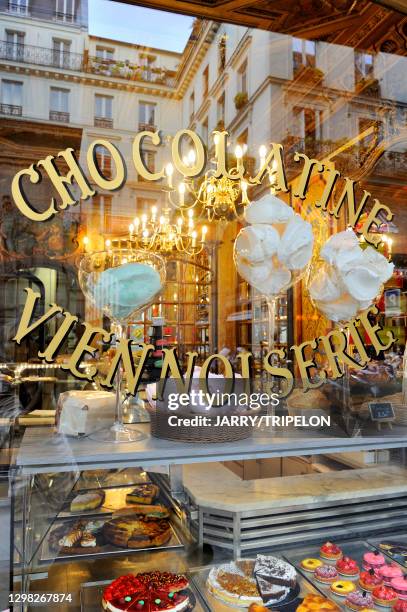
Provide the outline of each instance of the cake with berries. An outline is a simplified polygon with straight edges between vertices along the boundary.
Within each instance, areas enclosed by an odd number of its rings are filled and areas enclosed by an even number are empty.
[[[317,568],[314,573],[314,579],[322,583],[329,584],[333,582],[338,579],[338,573],[334,566],[327,565],[323,565]]]
[[[372,593],[373,599],[375,604],[386,607],[392,607],[397,601],[398,597],[396,592],[392,588],[385,586],[381,586],[375,588]]]
[[[358,565],[356,561],[347,556],[345,556],[336,562],[336,568],[339,574],[346,577],[351,576],[357,576],[359,573],[359,569]]]
[[[400,600],[407,600],[407,579],[404,575],[403,577],[400,577],[392,579],[391,584],[390,586],[395,590]]]
[[[396,578],[400,578],[403,577],[403,572],[401,568],[397,565],[390,565],[386,564],[378,570],[378,574],[382,577],[385,586],[391,586],[391,582]]]
[[[375,551],[371,551],[364,553],[363,558],[363,567],[367,572],[371,569],[376,571],[380,568],[385,565],[385,559],[383,555],[377,550]]]
[[[335,561],[342,558],[342,551],[339,546],[329,541],[321,546],[320,550],[320,554],[321,558]]]
[[[122,612],[126,611],[137,612],[181,612],[189,607],[188,581],[184,575],[156,571],[156,572],[141,573],[136,575],[131,574],[120,577],[112,582],[103,592],[102,603],[103,609],[112,612]]]
[[[372,569],[368,570],[370,571],[365,571],[361,572],[359,579],[359,584],[364,590],[369,591],[373,591],[374,588],[383,584],[383,578]]]
[[[363,591],[354,591],[348,595],[345,601],[345,606],[349,609],[353,611],[358,611],[364,608],[373,608],[374,602],[372,596],[369,592]]]

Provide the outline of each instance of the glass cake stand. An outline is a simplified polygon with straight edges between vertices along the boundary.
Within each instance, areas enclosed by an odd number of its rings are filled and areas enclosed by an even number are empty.
[[[144,310],[154,302],[164,286],[166,275],[166,268],[164,259],[159,255],[142,250],[119,247],[84,255],[80,262],[78,274],[80,287],[90,303],[108,317],[115,326],[115,334],[118,341],[127,337],[127,327],[130,321],[139,318]],[[94,440],[118,443],[133,442],[141,440],[145,437],[143,433],[137,430],[126,426],[123,421],[122,368],[120,363],[115,377],[116,395],[115,422],[110,429],[103,429],[92,433],[89,437]]]

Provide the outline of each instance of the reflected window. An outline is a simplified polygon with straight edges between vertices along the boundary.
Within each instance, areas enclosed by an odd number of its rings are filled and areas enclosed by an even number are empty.
[[[241,93],[246,94],[248,93],[247,80],[247,60],[245,60],[238,70],[238,91]]]
[[[155,131],[156,127],[155,122],[156,104],[148,102],[140,101],[139,104],[139,110],[138,114],[139,124],[139,129],[140,131],[144,130]]]
[[[93,197],[91,225],[92,231],[97,229],[101,232],[105,232],[107,233],[112,231],[112,197],[105,195],[97,195]]]
[[[28,14],[28,0],[10,0],[9,5],[9,11],[15,13],[23,14],[24,15]]]
[[[53,38],[53,66],[68,68],[69,64],[70,55],[71,41]]]
[[[113,97],[103,95],[95,94],[95,116],[94,120],[95,126],[104,127],[113,127]]]
[[[153,151],[144,151],[142,155],[143,159],[143,163],[150,173],[154,173],[155,171],[155,152]],[[149,182],[143,176],[139,175],[138,176],[138,181],[143,182]]]
[[[56,4],[55,15],[56,19],[65,22],[73,22],[75,19],[75,0],[56,0]]]
[[[202,84],[203,94],[204,98],[208,93],[209,87],[209,63],[204,70],[203,72],[202,79]]]
[[[194,117],[195,111],[195,94],[193,91],[190,95],[189,104],[189,118],[190,122],[192,122]]]
[[[218,100],[217,105],[217,116],[218,124],[223,123],[224,125],[225,117],[225,95],[224,92]]]
[[[114,56],[114,49],[106,47],[98,46],[96,48],[96,56],[98,59],[108,61],[113,60]]]
[[[225,68],[226,64],[226,44],[227,38],[225,34],[220,37],[218,45],[218,73],[221,74]]]
[[[6,30],[6,58],[10,60],[18,60],[24,58],[24,41],[25,33],[18,31]]]
[[[203,121],[202,125],[202,129],[201,134],[203,142],[207,145],[208,145],[209,134],[208,123],[208,118],[207,118]]]
[[[112,158],[110,152],[104,147],[101,146],[96,148],[96,162],[100,172],[104,178],[108,179],[112,179]]]
[[[50,111],[49,115],[51,121],[69,122],[69,90],[60,88],[51,87],[50,92]]]
[[[371,54],[356,52],[355,55],[355,64],[356,80],[359,81],[365,79],[373,78],[374,74],[374,66],[373,57]]]
[[[22,101],[23,85],[21,82],[9,80],[3,80],[1,86],[1,114],[21,116],[22,114]]]
[[[142,79],[148,81],[152,81],[153,79],[154,68],[156,60],[157,59],[155,55],[147,54],[148,53],[143,53],[139,55],[141,68],[143,72]]]
[[[316,63],[315,61],[316,55],[316,43],[313,41],[309,41],[304,39],[298,38],[293,38],[293,52],[294,74],[300,70],[305,67],[315,67]]]

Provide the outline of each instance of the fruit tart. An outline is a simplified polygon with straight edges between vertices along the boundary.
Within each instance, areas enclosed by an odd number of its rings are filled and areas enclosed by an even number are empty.
[[[314,573],[314,578],[319,582],[327,584],[331,584],[333,582],[338,579],[338,572],[334,566],[327,565],[323,565],[317,568]]]
[[[320,547],[320,556],[325,559],[332,560],[337,560],[342,558],[342,551],[338,545],[328,541]]]
[[[395,590],[400,600],[407,600],[407,576],[392,579],[391,584],[390,586]]]
[[[359,574],[359,569],[358,565],[356,561],[347,556],[345,556],[336,562],[336,568],[339,574],[343,576],[355,576]]]
[[[368,570],[370,571],[365,571],[361,572],[359,579],[359,584],[364,590],[369,591],[373,591],[377,586],[381,586],[383,584],[383,580],[381,576],[372,569]]]
[[[385,557],[378,551],[371,551],[364,553],[362,565],[364,570],[368,571],[371,569],[376,570],[385,565]]]
[[[390,587],[382,585],[384,586],[377,587],[373,590],[372,594],[374,602],[378,605],[389,607],[393,606],[396,602],[398,598],[397,593]]]
[[[364,608],[371,608],[374,604],[372,596],[369,592],[363,591],[354,591],[348,595],[345,601],[345,606],[349,609],[354,611],[358,611]]]
[[[378,570],[378,574],[383,578],[384,584],[386,586],[391,586],[391,581],[396,578],[400,578],[403,577],[403,572],[398,565],[386,564]]]
[[[401,600],[399,599],[394,605],[392,609],[393,611],[394,612],[407,612],[407,601]]]

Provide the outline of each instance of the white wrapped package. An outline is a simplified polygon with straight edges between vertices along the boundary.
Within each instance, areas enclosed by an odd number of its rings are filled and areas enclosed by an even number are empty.
[[[77,437],[81,435],[89,434],[106,426],[112,425],[114,421],[116,400],[115,393],[106,391],[90,390],[82,391],[78,390],[63,392],[58,399],[56,419],[56,425],[58,433]]]
[[[312,255],[314,240],[311,224],[303,219],[300,215],[296,214],[290,218],[290,219],[285,229],[278,247],[278,260],[282,263],[290,270],[300,270],[306,266],[311,259]]]
[[[294,215],[294,210],[282,200],[271,193],[268,193],[258,200],[251,203],[246,207],[244,214],[245,220],[250,224],[271,224],[275,223],[279,224],[288,222]]]

